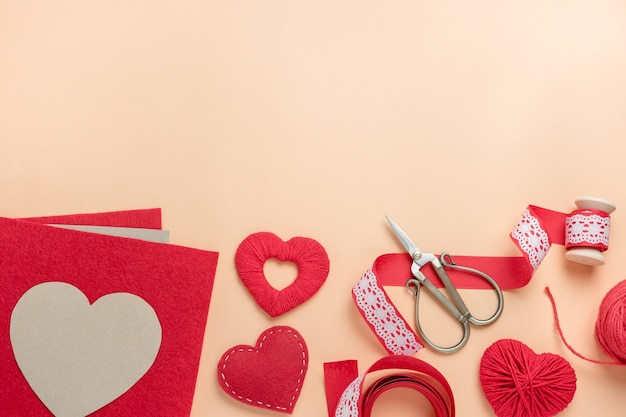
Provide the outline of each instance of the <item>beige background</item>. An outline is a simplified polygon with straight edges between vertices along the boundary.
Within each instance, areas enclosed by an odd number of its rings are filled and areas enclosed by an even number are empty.
[[[0,5],[0,214],[10,217],[160,207],[174,243],[219,251],[220,255],[192,417],[278,415],[240,404],[224,394],[217,384],[215,368],[220,355],[233,344],[252,343],[265,328],[282,323],[299,329],[310,347],[310,368],[294,416],[325,416],[322,362],[354,358],[365,368],[384,353],[352,305],[350,288],[379,254],[402,250],[385,224],[384,214],[392,216],[425,250],[470,255],[518,256],[508,234],[528,203],[569,212],[576,197],[591,194],[617,203],[606,266],[591,269],[566,263],[562,247],[554,247],[528,287],[505,294],[505,313],[495,325],[474,331],[467,347],[451,357],[424,350],[417,355],[445,373],[453,388],[460,417],[493,415],[477,380],[478,363],[484,349],[500,337],[517,338],[536,351],[562,354],[576,370],[579,389],[563,417],[622,416],[626,405],[626,369],[587,364],[568,352],[555,334],[549,302],[542,288],[549,284],[558,300],[563,327],[571,344],[590,357],[605,359],[594,340],[593,329],[602,295],[625,277],[622,261],[626,255],[626,192],[622,183],[626,175],[626,4],[622,0],[422,2],[326,1],[88,1],[22,2],[1,0]],[[324,245],[331,259],[331,272],[325,285],[312,300],[279,318],[271,319],[259,309],[238,279],[233,262],[236,247],[248,234],[268,230],[286,239],[295,235],[312,237]],[[377,415],[409,415],[409,406],[420,400],[396,391],[377,402]],[[388,291],[407,317],[412,313],[411,297],[402,288]],[[489,299],[487,292],[462,291],[471,306]],[[282,286],[280,275],[294,272],[282,267],[269,281]],[[439,337],[454,336],[452,325],[437,330]]]

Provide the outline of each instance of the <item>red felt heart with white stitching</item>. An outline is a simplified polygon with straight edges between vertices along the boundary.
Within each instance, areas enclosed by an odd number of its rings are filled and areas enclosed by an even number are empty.
[[[238,345],[226,351],[219,362],[217,372],[220,385],[225,392],[236,400],[248,405],[291,414],[300,394],[308,366],[308,350],[303,338],[295,329],[287,326],[275,326],[264,331],[259,337],[255,346],[245,345]]]
[[[327,253],[321,245],[313,239],[304,237],[294,237],[285,242],[271,232],[259,232],[251,235],[242,241],[237,250],[235,257],[235,263],[240,278],[260,307],[272,317],[278,316],[296,307],[311,298],[321,287],[329,274],[329,261]],[[269,259],[276,259],[282,262],[291,262],[295,264],[299,273],[291,284],[280,290],[273,287],[268,281],[265,275],[264,266]]]

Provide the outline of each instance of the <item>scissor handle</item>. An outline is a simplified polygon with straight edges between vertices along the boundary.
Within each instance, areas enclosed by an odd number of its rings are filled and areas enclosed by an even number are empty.
[[[415,295],[415,318],[417,330],[422,340],[433,349],[439,352],[448,354],[453,353],[459,350],[466,344],[469,339],[470,333],[469,320],[466,314],[461,313],[429,280],[424,277],[424,280],[414,279],[407,280],[406,287]],[[457,320],[461,325],[463,329],[463,335],[460,341],[452,346],[446,347],[439,346],[430,340],[425,334],[421,326],[419,318],[419,298],[421,285],[425,285],[428,290],[432,293]]]
[[[498,305],[493,315],[486,319],[479,319],[475,317],[468,311],[466,307],[462,304],[468,314],[466,319],[471,323],[478,326],[482,326],[490,324],[497,320],[503,312],[503,294],[497,282],[487,274],[479,270],[473,268],[457,265],[453,260],[449,253],[442,253],[439,258],[440,261],[443,267],[460,270],[480,276],[490,284],[495,290],[498,300]],[[444,280],[444,284],[449,291],[450,289]],[[457,293],[455,289],[453,293]],[[438,275],[442,278],[441,274]]]

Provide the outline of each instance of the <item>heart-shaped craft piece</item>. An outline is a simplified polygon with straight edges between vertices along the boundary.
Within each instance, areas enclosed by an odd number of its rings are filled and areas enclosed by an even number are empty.
[[[89,300],[79,289],[67,283],[59,282],[48,282],[36,285],[23,294],[12,311],[10,326],[10,339],[17,364],[31,388],[55,417],[84,417],[112,402],[131,388],[151,367],[159,351],[162,337],[161,325],[152,307],[144,299],[129,293],[114,293],[103,296],[90,305]]]
[[[272,317],[278,316],[296,307],[311,298],[321,287],[329,274],[329,261],[327,253],[321,245],[313,239],[304,237],[294,237],[285,242],[271,232],[259,232],[251,235],[242,241],[237,250],[235,257],[235,263],[240,278],[260,307]],[[285,262],[293,262],[298,269],[298,274],[294,281],[282,290],[275,289],[267,280],[263,268],[266,261],[273,258]]]
[[[226,351],[222,356],[218,364],[217,372],[220,385],[225,392],[235,399],[245,404],[276,411],[291,414],[300,394],[308,366],[308,352],[306,344],[301,335],[293,328],[286,326],[275,326],[264,331],[259,337],[255,346],[245,345],[238,345]]]
[[[516,340],[508,339],[502,339],[492,344],[484,353],[480,363],[480,381],[486,397],[497,417],[549,417],[555,415],[567,407],[573,398],[576,388],[576,376],[574,370],[566,360],[560,356],[549,353],[537,354],[524,344]]]

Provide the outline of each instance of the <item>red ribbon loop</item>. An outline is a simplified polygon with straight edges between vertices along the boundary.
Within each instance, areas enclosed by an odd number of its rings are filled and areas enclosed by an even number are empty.
[[[374,363],[371,367],[358,376],[356,361],[344,361],[324,363],[327,400],[329,417],[369,417],[375,402],[381,394],[391,389],[405,387],[416,391],[426,398],[434,409],[436,417],[455,417],[455,407],[453,393],[445,377],[433,366],[416,358],[404,355],[392,355],[383,358]],[[402,370],[411,372],[389,373],[376,380],[364,390],[365,380],[367,376],[377,371]]]

